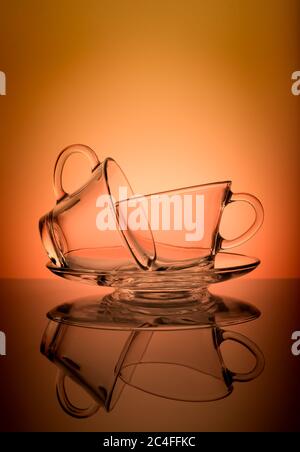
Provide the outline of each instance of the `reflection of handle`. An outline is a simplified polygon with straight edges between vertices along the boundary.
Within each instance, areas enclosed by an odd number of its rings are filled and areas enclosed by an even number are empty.
[[[78,418],[86,418],[91,416],[97,412],[101,406],[101,404],[94,401],[89,407],[85,408],[79,408],[72,404],[67,395],[65,385],[65,381],[66,375],[63,371],[58,371],[56,385],[56,392],[59,403],[63,410],[68,414],[73,417]]]
[[[96,154],[91,148],[85,145],[79,144],[74,144],[76,145],[71,145],[64,149],[59,155],[56,161],[54,172],[54,192],[58,203],[62,199],[67,195],[63,188],[62,179],[62,175],[64,166],[69,156],[75,153],[80,153],[86,156],[89,160],[91,164],[92,170],[93,172],[100,163]]]
[[[244,373],[237,373],[230,371],[233,381],[244,382],[250,381],[258,377],[263,371],[265,362],[263,354],[256,344],[246,337],[238,333],[230,331],[221,331],[221,343],[227,340],[231,340],[240,344],[247,348],[251,354],[255,357],[256,363],[253,369],[248,372]]]
[[[264,213],[262,205],[258,199],[254,196],[246,193],[233,193],[230,198],[229,203],[237,201],[241,201],[250,204],[253,208],[255,212],[255,218],[253,224],[249,227],[247,231],[246,231],[238,237],[230,240],[221,238],[221,249],[227,249],[233,247],[238,246],[245,242],[255,235],[261,226],[263,222],[264,217]]]

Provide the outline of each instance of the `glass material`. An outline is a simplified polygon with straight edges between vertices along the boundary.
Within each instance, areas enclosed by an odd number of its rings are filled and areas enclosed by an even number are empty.
[[[42,241],[51,261],[58,267],[69,268],[73,270],[82,269],[105,271],[125,269],[135,264],[144,270],[178,270],[196,266],[204,271],[211,267],[215,256],[219,251],[240,245],[253,236],[263,223],[263,209],[258,199],[248,193],[232,194],[230,181],[207,184],[143,196],[133,196],[133,192],[125,175],[113,159],[107,158],[101,164],[92,149],[83,145],[72,145],[63,150],[59,155],[54,170],[54,187],[57,203],[53,210],[40,219],[40,230]],[[222,214],[226,205],[236,201],[242,201],[251,205],[255,212],[255,218],[252,225],[244,233],[232,240],[225,239],[220,235],[219,230]],[[74,193],[70,194],[66,193],[63,187],[63,169],[68,158],[77,151],[89,159],[92,169],[92,175],[89,181]],[[97,225],[97,203],[101,195],[106,197],[112,216],[113,227],[99,229]],[[132,218],[140,220],[132,224]],[[191,233],[191,228],[196,228],[196,239],[195,231]],[[154,200],[156,208],[151,208]]]
[[[202,293],[205,288],[211,284],[218,283],[242,276],[252,271],[258,266],[260,262],[257,258],[230,253],[220,252],[216,257],[211,268],[205,270],[194,267],[183,270],[159,272],[145,272],[135,267],[130,267],[126,270],[114,271],[103,271],[99,272],[88,269],[73,269],[56,266],[49,262],[47,266],[50,271],[59,276],[70,280],[79,281],[86,284],[111,287],[116,290],[110,295],[112,300],[120,302],[139,304],[154,304],[158,306],[165,307],[171,303],[182,304],[186,304],[202,298]]]
[[[126,385],[144,392],[164,398],[190,402],[205,402],[224,398],[232,392],[234,382],[247,382],[259,376],[264,367],[264,358],[258,347],[245,336],[219,328],[232,324],[242,323],[259,317],[260,311],[251,305],[231,298],[213,295],[208,290],[208,285],[244,275],[255,269],[260,262],[256,258],[223,252],[229,248],[242,244],[256,233],[263,221],[263,208],[256,198],[248,194],[232,194],[230,181],[173,190],[144,197],[134,196],[128,181],[115,161],[109,158],[101,164],[93,150],[81,144],[65,148],[58,157],[54,171],[54,189],[57,201],[55,208],[40,220],[41,237],[51,261],[47,266],[53,273],[64,278],[115,289],[111,293],[100,296],[87,297],[64,303],[48,312],[49,323],[42,338],[41,352],[57,366],[56,394],[63,411],[76,418],[90,417],[102,408],[109,412],[117,403]],[[255,211],[255,219],[246,232],[231,240],[224,239],[219,232],[224,207],[235,200],[249,203]],[[90,160],[92,171],[91,179],[73,194],[66,193],[63,187],[62,175],[66,160],[75,152],[80,152]],[[253,355],[256,364],[247,372],[233,372],[225,365],[220,348],[222,343],[229,340],[239,343]],[[107,196],[115,228],[99,230],[96,225],[97,201],[100,195]],[[68,377],[87,391],[93,401],[86,407],[79,407],[69,397],[66,382]],[[165,227],[155,216],[151,203],[154,196],[165,221],[172,210],[177,227]],[[133,227],[132,217],[144,223],[142,230]],[[196,228],[197,237],[191,240],[191,226]],[[194,209],[197,217],[185,218]],[[126,198],[121,193],[119,187],[126,188]]]
[[[143,226],[145,232],[150,225],[156,248],[156,259],[151,262],[151,270],[176,270],[197,265],[205,268],[210,265],[214,257],[220,250],[224,250],[241,245],[255,235],[263,222],[264,215],[263,208],[259,200],[252,195],[244,193],[231,193],[231,181],[226,181],[184,188],[142,196],[131,197],[127,200],[121,200],[117,205],[118,210],[126,214],[121,216],[130,219],[138,209],[146,216],[147,220]],[[237,201],[246,202],[254,209],[255,217],[251,226],[238,237],[229,240],[222,237],[219,232],[222,215],[225,207],[229,204]]]
[[[42,241],[50,259],[58,267],[74,267],[78,258],[89,268],[106,270],[130,264],[136,262],[141,268],[149,268],[151,260],[155,259],[155,248],[150,229],[144,231],[142,236],[137,236],[130,230],[120,231],[116,215],[115,206],[111,201],[112,216],[115,224],[114,230],[100,230],[96,228],[97,200],[100,195],[105,195],[108,201],[114,198],[117,202],[123,200],[119,196],[119,187],[126,188],[126,197],[133,195],[133,191],[126,177],[119,166],[113,159],[109,158],[100,163],[96,154],[92,149],[84,145],[71,145],[62,151],[57,159],[54,171],[54,190],[57,202],[53,210],[41,218],[39,224]],[[91,162],[92,174],[90,180],[75,192],[71,194],[66,193],[63,187],[63,169],[68,158],[75,153],[81,153]],[[113,251],[107,260],[106,250],[108,246]],[[143,248],[143,244],[138,242],[140,238],[148,249]],[[121,255],[114,250],[122,250]]]

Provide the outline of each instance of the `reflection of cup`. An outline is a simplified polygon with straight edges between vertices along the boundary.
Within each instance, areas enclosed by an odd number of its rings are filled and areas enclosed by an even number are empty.
[[[160,270],[167,269],[179,269],[197,265],[207,265],[211,262],[218,251],[227,249],[240,245],[252,237],[262,225],[264,215],[262,206],[259,200],[252,195],[244,193],[231,193],[231,181],[208,184],[142,196],[135,196],[117,203],[117,209],[121,218],[126,218],[126,223],[131,230],[152,231],[156,249],[156,259],[152,261],[152,268]],[[255,218],[252,225],[243,233],[239,237],[229,240],[222,237],[219,232],[221,217],[225,206],[236,201],[242,201],[251,205],[255,212]]]
[[[122,363],[120,371],[120,378],[126,383],[135,388],[154,395],[170,399],[185,401],[213,401],[229,395],[233,389],[233,382],[246,382],[252,380],[260,375],[264,367],[264,358],[262,353],[254,343],[244,336],[234,332],[222,330],[216,327],[192,330],[162,331],[143,331],[135,336]],[[220,345],[227,340],[233,341],[245,346],[255,358],[256,362],[254,367],[251,371],[244,373],[239,373],[229,370],[224,363],[220,349]],[[136,358],[141,355],[141,360]]]
[[[155,248],[150,228],[142,234],[137,234],[129,229],[118,231],[119,225],[116,217],[115,202],[128,198],[133,192],[126,177],[119,166],[113,159],[109,158],[100,163],[96,154],[91,148],[83,145],[72,145],[63,150],[57,159],[54,171],[54,187],[57,203],[53,210],[40,219],[40,233],[45,248],[52,262],[61,267],[79,268],[83,267],[98,270],[118,268],[132,263],[131,253],[137,263],[143,268],[148,268],[151,262],[155,257]],[[92,169],[92,175],[89,181],[74,193],[68,194],[64,191],[62,183],[62,174],[64,166],[67,160],[74,153],[81,153],[89,159]],[[97,226],[98,203],[104,201],[110,205],[109,216],[109,221],[113,223],[110,229],[100,230]]]
[[[41,344],[41,351],[46,357],[57,365],[59,369],[57,377],[57,396],[61,406],[69,415],[79,418],[88,417],[92,415],[102,407],[109,411],[115,406],[122,392],[124,384],[119,378],[119,371],[123,360],[134,338],[138,333],[134,332],[101,330],[101,329],[80,328],[50,321],[44,333]],[[71,402],[67,394],[65,383],[67,376],[84,388],[93,400],[88,408],[79,408]],[[141,355],[136,355],[137,359],[141,359]]]
[[[141,329],[122,331],[122,324],[116,329],[101,329],[101,323],[95,328],[85,328],[73,326],[58,322],[50,321],[44,333],[41,344],[41,352],[58,367],[56,390],[59,402],[64,411],[73,417],[82,418],[91,416],[102,407],[109,411],[114,408],[122,393],[125,384],[154,395],[170,399],[185,401],[210,401],[222,398],[230,394],[233,389],[233,382],[247,382],[259,376],[264,367],[264,357],[258,347],[246,337],[234,332],[225,331],[215,326],[209,326],[196,329],[146,329],[148,324],[141,325]],[[251,371],[244,373],[231,372],[225,364],[220,349],[221,344],[227,340],[232,340],[244,346],[255,357],[256,363]],[[87,408],[79,408],[70,400],[65,383],[67,377],[73,380],[91,396],[92,402]]]

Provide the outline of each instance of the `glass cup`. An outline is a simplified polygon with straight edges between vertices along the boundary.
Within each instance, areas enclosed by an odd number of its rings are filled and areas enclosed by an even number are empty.
[[[215,255],[221,250],[226,250],[240,245],[253,237],[263,223],[264,214],[262,205],[255,196],[245,193],[231,193],[231,181],[225,181],[190,187],[147,195],[134,196],[116,203],[117,216],[121,228],[129,229],[132,235],[144,234],[140,241],[145,249],[150,246],[146,244],[149,239],[146,234],[151,231],[151,235],[154,239],[156,256],[150,263],[150,268],[154,270],[176,270],[196,266],[205,268],[212,266]],[[246,231],[234,239],[226,239],[222,237],[219,231],[222,215],[225,207],[229,204],[238,201],[245,202],[251,205],[255,213],[254,221]]]
[[[155,257],[155,247],[150,228],[142,232],[135,233],[129,228],[120,230],[117,218],[116,203],[133,195],[132,189],[126,177],[116,162],[110,158],[106,158],[101,164],[93,150],[86,145],[71,145],[64,149],[59,155],[56,162],[54,172],[54,190],[57,202],[53,210],[42,217],[39,223],[40,232],[43,244],[51,261],[58,267],[81,268],[87,268],[97,270],[109,270],[116,269],[137,263],[142,268],[147,269]],[[70,195],[64,190],[62,179],[64,166],[68,158],[75,153],[79,153],[85,156],[91,162],[92,174],[88,182]],[[102,204],[106,205],[105,219],[100,217],[100,208]],[[105,224],[103,228],[102,218]],[[108,222],[110,228],[106,227]]]
[[[202,328],[190,330],[152,331],[140,331],[133,339],[120,368],[120,378],[125,383],[135,388],[157,396],[175,400],[194,402],[206,402],[224,398],[232,392],[234,382],[248,382],[258,377],[264,369],[264,357],[257,345],[239,333],[223,330],[215,326],[210,328]],[[235,372],[228,369],[224,362],[220,347],[224,341],[234,341],[246,348],[255,357],[255,364],[249,372]]]

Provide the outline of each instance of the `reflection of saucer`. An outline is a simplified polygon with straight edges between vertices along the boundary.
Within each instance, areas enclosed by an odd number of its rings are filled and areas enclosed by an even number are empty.
[[[162,330],[189,329],[210,327],[215,325],[224,326],[243,323],[260,317],[260,311],[251,304],[228,297],[215,296],[205,290],[201,299],[187,304],[172,305],[166,304],[162,310],[161,306],[149,305],[143,306],[132,303],[119,302],[108,296],[101,298],[95,296],[78,299],[61,305],[51,310],[47,316],[53,321],[70,325],[90,328],[120,330]]]
[[[138,298],[145,298],[145,292],[151,292],[151,298],[159,298],[162,293],[177,293],[182,290],[187,291],[198,290],[211,284],[224,281],[247,274],[256,268],[260,262],[257,258],[231,253],[219,252],[215,258],[214,264],[212,268],[192,267],[184,270],[154,271],[147,271],[139,270],[135,267],[110,271],[102,271],[86,269],[74,269],[67,267],[57,267],[51,262],[47,264],[47,268],[55,274],[67,279],[76,280],[86,283],[102,286],[114,287],[120,289],[125,289],[134,294],[128,293],[126,299],[136,299],[138,294]]]

